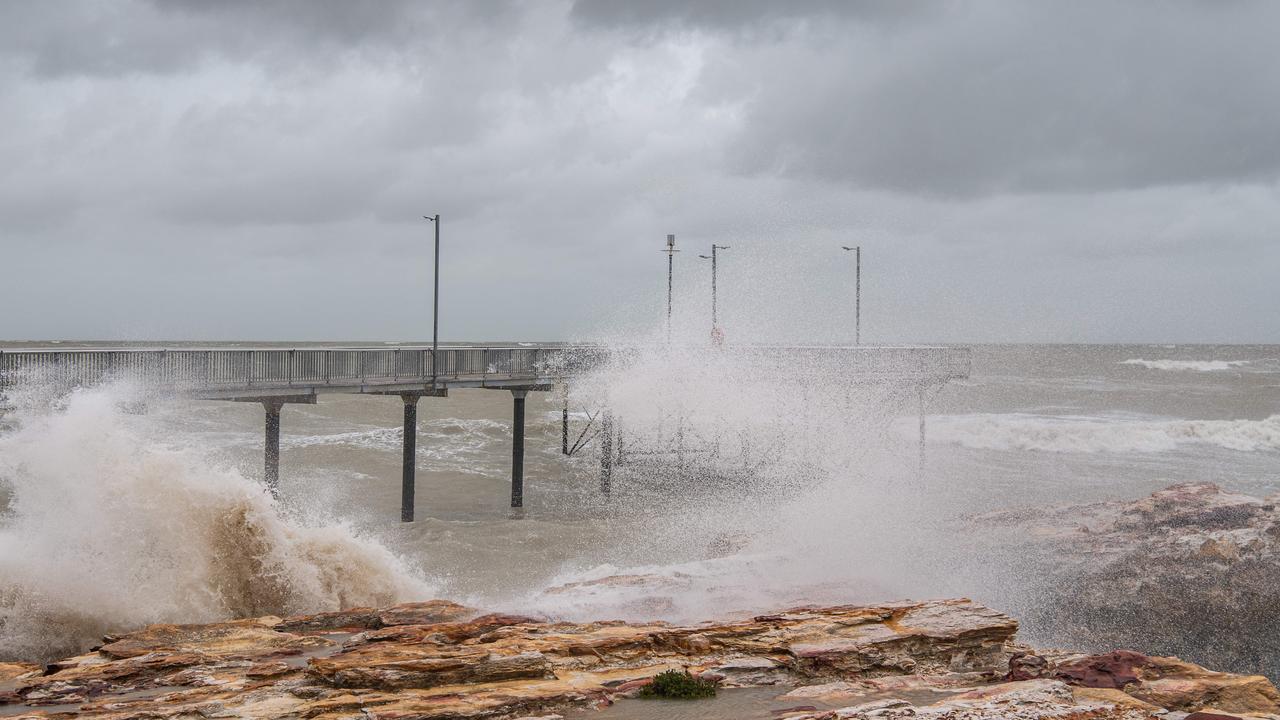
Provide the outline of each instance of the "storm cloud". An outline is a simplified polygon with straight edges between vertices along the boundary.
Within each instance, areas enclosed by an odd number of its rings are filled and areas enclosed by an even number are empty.
[[[1264,2],[939,2],[731,1],[425,2],[137,0],[117,3],[15,1],[0,5],[0,263],[0,338],[421,339],[429,307],[430,231],[421,215],[443,214],[442,332],[450,339],[559,339],[646,324],[665,297],[665,233],[677,233],[680,322],[702,327],[708,271],[694,252],[714,242],[733,245],[721,267],[724,321],[732,337],[840,340],[848,335],[846,244],[865,247],[867,338],[883,341],[1279,341],[1271,316],[1280,264],[1280,53],[1273,37],[1280,6]]]

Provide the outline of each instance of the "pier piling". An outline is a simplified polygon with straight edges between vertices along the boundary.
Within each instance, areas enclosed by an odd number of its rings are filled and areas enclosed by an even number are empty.
[[[607,495],[611,494],[611,485],[613,462],[613,419],[610,411],[604,410],[601,415],[601,427],[599,432],[601,440],[601,449],[599,486],[602,494]]]
[[[401,522],[413,522],[415,509],[416,469],[417,405],[420,395],[415,393],[407,393],[400,395],[403,402],[403,444],[402,467]]]
[[[278,488],[280,445],[280,413],[284,402],[275,400],[264,400],[263,404],[265,411],[264,466],[264,482],[274,498],[279,496]]]
[[[561,426],[562,454],[566,455],[570,455],[569,440],[569,404],[567,386],[565,392],[561,415]]]
[[[526,390],[511,390],[513,397],[513,426],[511,498],[511,507],[516,508],[523,507],[524,450]]]
[[[401,456],[401,523],[412,523],[415,514],[417,485],[417,401],[425,397],[449,397],[449,391],[443,387],[433,389],[416,389],[406,392],[380,392],[373,395],[398,395],[404,406],[404,417],[403,450]]]
[[[921,383],[918,387],[918,440],[919,446],[918,473],[921,479],[923,479],[926,459],[926,424],[927,400],[926,396],[927,386]]]

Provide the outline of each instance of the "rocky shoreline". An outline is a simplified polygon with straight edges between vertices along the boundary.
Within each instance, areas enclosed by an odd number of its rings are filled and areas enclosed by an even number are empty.
[[[1035,575],[1043,582],[1036,604],[1026,610],[1024,619],[1043,636],[1088,639],[1096,648],[1141,647],[1153,653],[1177,655],[1226,670],[1280,677],[1280,524],[1280,496],[1259,497],[1229,492],[1210,482],[1174,485],[1139,499],[992,513],[975,519],[976,524],[1008,534],[1004,542],[1049,560],[1036,567]]]
[[[634,694],[661,670],[685,668],[726,688],[771,686],[794,706],[779,716],[808,719],[937,717],[942,718],[1183,718],[1185,713],[1267,717],[1280,717],[1280,694],[1267,678],[1214,672],[1176,659],[1121,652],[1093,656],[1038,652],[1017,643],[1015,620],[976,603],[961,599],[785,610],[773,614],[687,626],[623,622],[559,623],[512,615],[486,614],[444,600],[287,618],[267,617],[204,625],[158,625],[110,638],[92,652],[48,665],[0,664],[0,716],[27,718],[318,718],[435,719],[548,717],[575,708],[602,708]]]

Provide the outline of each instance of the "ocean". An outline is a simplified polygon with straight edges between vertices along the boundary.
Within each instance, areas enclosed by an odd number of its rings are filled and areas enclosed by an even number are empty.
[[[971,376],[930,391],[922,462],[914,395],[864,393],[832,380],[776,390],[767,377],[705,377],[670,394],[682,406],[715,422],[688,422],[688,457],[656,452],[664,418],[619,419],[623,456],[607,498],[599,490],[593,400],[570,389],[571,441],[585,440],[572,458],[561,453],[559,392],[529,394],[524,509],[509,508],[511,395],[503,390],[463,390],[419,403],[416,523],[400,523],[401,407],[397,397],[325,395],[314,405],[287,405],[283,411],[280,499],[275,503],[261,490],[263,416],[260,404],[172,399],[129,385],[89,388],[56,400],[36,390],[9,392],[0,428],[0,659],[43,659],[87,648],[103,634],[154,622],[200,622],[238,615],[314,611],[440,596],[491,609],[558,617],[693,620],[793,605],[967,595],[1017,616],[1035,605],[1039,591],[1015,548],[965,522],[990,510],[1136,498],[1176,482],[1209,481],[1255,496],[1280,492],[1280,346],[1142,345],[975,345]],[[622,407],[665,397],[661,378],[640,375],[619,392]],[[1023,635],[1060,646],[1087,646],[1089,638],[1040,635],[1032,624]]]

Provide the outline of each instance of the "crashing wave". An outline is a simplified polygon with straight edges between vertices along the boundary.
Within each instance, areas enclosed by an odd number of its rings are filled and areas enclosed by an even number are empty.
[[[10,492],[9,511],[0,523],[0,657],[46,658],[78,651],[106,633],[157,622],[207,622],[236,617],[312,612],[364,605],[380,605],[431,596],[432,588],[387,548],[340,525],[315,526],[284,518],[264,487],[235,470],[210,464],[203,453],[153,441],[160,418],[121,411],[127,396],[118,389],[100,388],[73,392],[55,412],[34,405],[17,410],[17,429],[0,437],[0,481]]]

